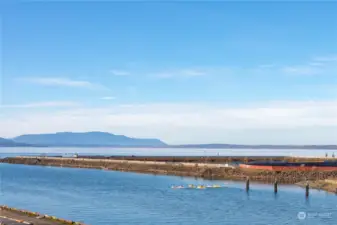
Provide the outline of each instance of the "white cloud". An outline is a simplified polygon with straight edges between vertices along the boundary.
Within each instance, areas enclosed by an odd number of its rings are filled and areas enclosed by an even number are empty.
[[[101,100],[114,100],[117,98],[113,96],[104,96],[106,97],[102,97]]]
[[[130,73],[126,71],[120,70],[110,70],[110,73],[114,74],[112,75],[121,76],[125,76],[130,75]]]
[[[98,108],[74,108],[67,110],[55,110],[48,112],[42,112],[27,111],[4,119],[0,117],[0,136],[13,136],[25,133],[37,133],[63,131],[85,131],[98,130],[138,137],[153,137],[160,138],[170,143],[208,143],[212,142],[225,143],[266,144],[337,144],[337,101],[314,101],[310,102],[275,102],[234,107],[210,104],[163,104],[121,105]]]
[[[37,84],[45,86],[50,86],[69,87],[83,88],[92,89],[105,89],[102,85],[98,84],[96,84],[86,81],[73,80],[68,78],[52,77],[31,77],[27,78],[22,78],[18,80],[24,81],[30,83]]]
[[[38,102],[21,104],[9,105],[0,105],[0,108],[38,108],[55,107],[72,107],[79,106],[79,104],[75,102],[67,101],[51,101],[49,102]]]

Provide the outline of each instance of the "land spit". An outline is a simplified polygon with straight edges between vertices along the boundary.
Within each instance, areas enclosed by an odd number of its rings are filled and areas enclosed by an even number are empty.
[[[260,160],[264,157],[210,157],[207,159],[204,157],[119,157],[104,157],[100,156],[94,157],[90,156],[77,158],[47,157],[12,157],[1,159],[0,163],[20,164],[46,166],[85,168],[111,170],[120,171],[145,173],[167,175],[185,176],[200,177],[206,179],[231,180],[244,180],[248,178],[253,181],[259,181],[267,183],[273,183],[276,178],[279,183],[285,183],[292,184],[306,180],[313,180],[332,179],[337,178],[337,171],[322,172],[320,171],[280,171],[282,172],[259,170],[249,170],[236,167],[228,167],[225,163]],[[309,160],[302,158],[289,158],[285,157],[269,158],[264,159],[276,160],[299,161]]]
[[[78,158],[95,159],[113,159],[117,160],[140,161],[144,161],[167,162],[175,162],[198,163],[237,163],[259,161],[279,161],[300,162],[304,161],[306,162],[315,161],[313,162],[328,160],[336,160],[335,158],[309,157],[296,157],[274,156],[216,156],[103,156],[99,155],[95,156],[82,156],[82,155]],[[62,156],[57,156],[60,157]]]
[[[6,221],[5,224],[20,224],[25,225],[23,224],[45,225],[67,225],[65,224],[74,225],[86,225],[83,223],[58,218],[54,216],[46,215],[34,212],[19,209],[6,206],[0,206],[0,221]]]

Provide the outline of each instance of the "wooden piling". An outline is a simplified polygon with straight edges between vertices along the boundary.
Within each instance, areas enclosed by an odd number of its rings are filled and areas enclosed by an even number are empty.
[[[307,180],[306,187],[305,186],[306,190],[306,195],[305,193],[306,197],[309,197],[309,184]]]
[[[274,184],[274,193],[277,193],[278,191],[278,183],[277,179],[275,179]]]
[[[247,193],[249,190],[250,180],[249,182],[249,177],[247,177],[246,182],[246,189]]]

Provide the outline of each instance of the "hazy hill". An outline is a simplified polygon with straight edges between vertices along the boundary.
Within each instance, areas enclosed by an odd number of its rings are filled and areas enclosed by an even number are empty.
[[[0,147],[22,147],[26,146],[45,147],[149,147],[180,148],[191,148],[214,149],[337,149],[337,145],[250,145],[228,144],[197,144],[175,145],[168,145],[158,139],[147,139],[133,138],[122,135],[115,135],[110,133],[100,132],[72,133],[74,132],[59,132],[61,133],[45,134],[30,134],[22,135],[12,139],[8,139],[0,138]]]
[[[84,146],[147,146],[160,147],[167,145],[159,139],[145,139],[133,138],[122,135],[115,135],[110,133],[100,132],[72,133],[74,132],[60,132],[62,133],[44,134],[31,134],[23,135],[13,138],[14,141],[34,145],[59,146],[75,146],[79,147]]]
[[[0,138],[0,146],[9,146],[14,144],[14,142],[13,141],[2,138]]]
[[[25,146],[29,146],[29,145],[21,143],[17,143],[13,141],[8,139],[0,138],[0,147],[14,147]]]

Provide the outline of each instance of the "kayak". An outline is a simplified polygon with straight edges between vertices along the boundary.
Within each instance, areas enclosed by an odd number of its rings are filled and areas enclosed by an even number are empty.
[[[224,187],[224,186],[213,184],[215,185],[193,185],[191,184],[186,187],[182,186],[171,186],[172,189],[182,189],[186,188],[191,189],[199,189],[214,188],[220,188]]]
[[[197,189],[205,189],[206,187],[202,185],[198,186],[197,185]]]

